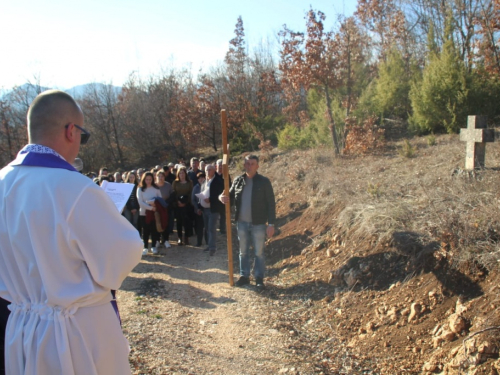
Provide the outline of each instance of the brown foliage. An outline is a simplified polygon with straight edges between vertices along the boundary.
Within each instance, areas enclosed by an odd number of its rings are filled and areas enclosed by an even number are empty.
[[[362,124],[358,124],[356,117],[348,117],[346,120],[346,128],[348,132],[346,139],[346,145],[344,149],[345,154],[357,155],[373,153],[373,152],[381,150],[385,148],[384,129],[378,128],[375,122],[377,118],[373,117],[367,118]]]
[[[493,0],[486,3],[487,5],[480,11],[480,16],[475,19],[475,23],[479,26],[478,34],[482,36],[476,43],[477,47],[476,52],[476,59],[482,61],[486,73],[491,75],[500,76],[500,51],[498,34],[500,33],[500,0]]]
[[[374,33],[376,37],[372,42],[378,49],[379,57],[384,59],[389,50],[397,44],[404,45],[408,38],[406,24],[405,15],[396,5],[395,1],[391,0],[359,0],[355,14],[370,32]]]
[[[319,91],[324,93],[327,107],[327,114],[336,154],[340,154],[340,147],[338,142],[332,110],[330,92],[342,85],[341,70],[341,57],[339,51],[338,41],[331,32],[325,32],[323,23],[326,17],[324,13],[310,9],[306,16],[307,38],[301,33],[292,32],[285,27],[280,33],[282,43],[280,69],[284,75],[282,83],[289,108],[284,114],[295,114],[289,120],[298,125],[299,113],[300,99],[305,99],[305,94],[310,87],[316,87]],[[295,90],[295,95],[291,90]]]

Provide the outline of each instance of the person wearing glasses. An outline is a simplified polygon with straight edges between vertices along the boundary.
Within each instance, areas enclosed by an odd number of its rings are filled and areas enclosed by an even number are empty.
[[[51,90],[39,94],[31,104],[27,116],[29,143],[18,154],[15,160],[0,170],[0,306],[8,305],[10,312],[5,329],[5,374],[130,374],[128,343],[122,332],[111,290],[118,289],[125,278],[140,260],[142,243],[136,229],[118,212],[112,201],[103,190],[82,174],[78,173],[71,164],[79,153],[80,145],[87,143],[91,134],[83,128],[84,117],[80,108],[71,96],[61,91]],[[0,311],[0,322],[5,322],[5,309]]]

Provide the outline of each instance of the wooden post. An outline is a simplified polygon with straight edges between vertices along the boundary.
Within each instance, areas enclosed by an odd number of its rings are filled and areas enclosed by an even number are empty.
[[[222,134],[223,162],[222,164],[224,180],[224,195],[229,197],[229,188],[230,190],[229,181],[229,151],[227,135],[227,119],[226,110],[222,109],[221,112]],[[229,282],[230,286],[234,286],[233,264],[232,243],[231,213],[230,208],[230,203],[225,204],[226,220],[227,247],[228,251],[228,262]]]

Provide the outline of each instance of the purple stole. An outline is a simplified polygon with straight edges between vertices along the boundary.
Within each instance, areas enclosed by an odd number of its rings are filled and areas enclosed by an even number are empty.
[[[46,153],[26,152],[20,151],[15,160],[8,164],[11,166],[17,166],[21,165],[26,166],[34,166],[65,169],[71,171],[79,173],[72,165],[65,160],[53,154]],[[113,299],[110,301],[114,309],[121,324],[121,320],[115,295],[116,291],[113,290],[111,291]]]

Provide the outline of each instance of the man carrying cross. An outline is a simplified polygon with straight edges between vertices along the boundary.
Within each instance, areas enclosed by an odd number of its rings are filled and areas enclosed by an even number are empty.
[[[258,291],[264,289],[265,259],[264,252],[266,236],[271,238],[274,234],[274,226],[276,217],[275,210],[275,199],[273,189],[269,179],[257,173],[259,166],[259,158],[255,155],[246,155],[244,165],[246,173],[235,178],[229,192],[231,197],[222,194],[218,197],[222,203],[234,202],[236,206],[236,213],[235,217],[240,245],[239,259],[240,263],[240,277],[235,286],[243,286],[250,283],[250,247],[253,243],[255,254],[254,274]]]
[[[120,323],[111,303],[111,290],[119,288],[123,280],[140,260],[142,243],[136,229],[118,211],[109,197],[87,177],[77,172],[70,163],[77,156],[81,144],[85,144],[90,135],[83,127],[83,113],[72,97],[62,91],[50,90],[37,96],[27,112],[29,144],[22,149],[15,160],[0,171],[0,306],[7,304],[10,311],[5,332],[5,373],[30,375],[43,374],[131,374],[128,358],[128,343],[121,330]]]

